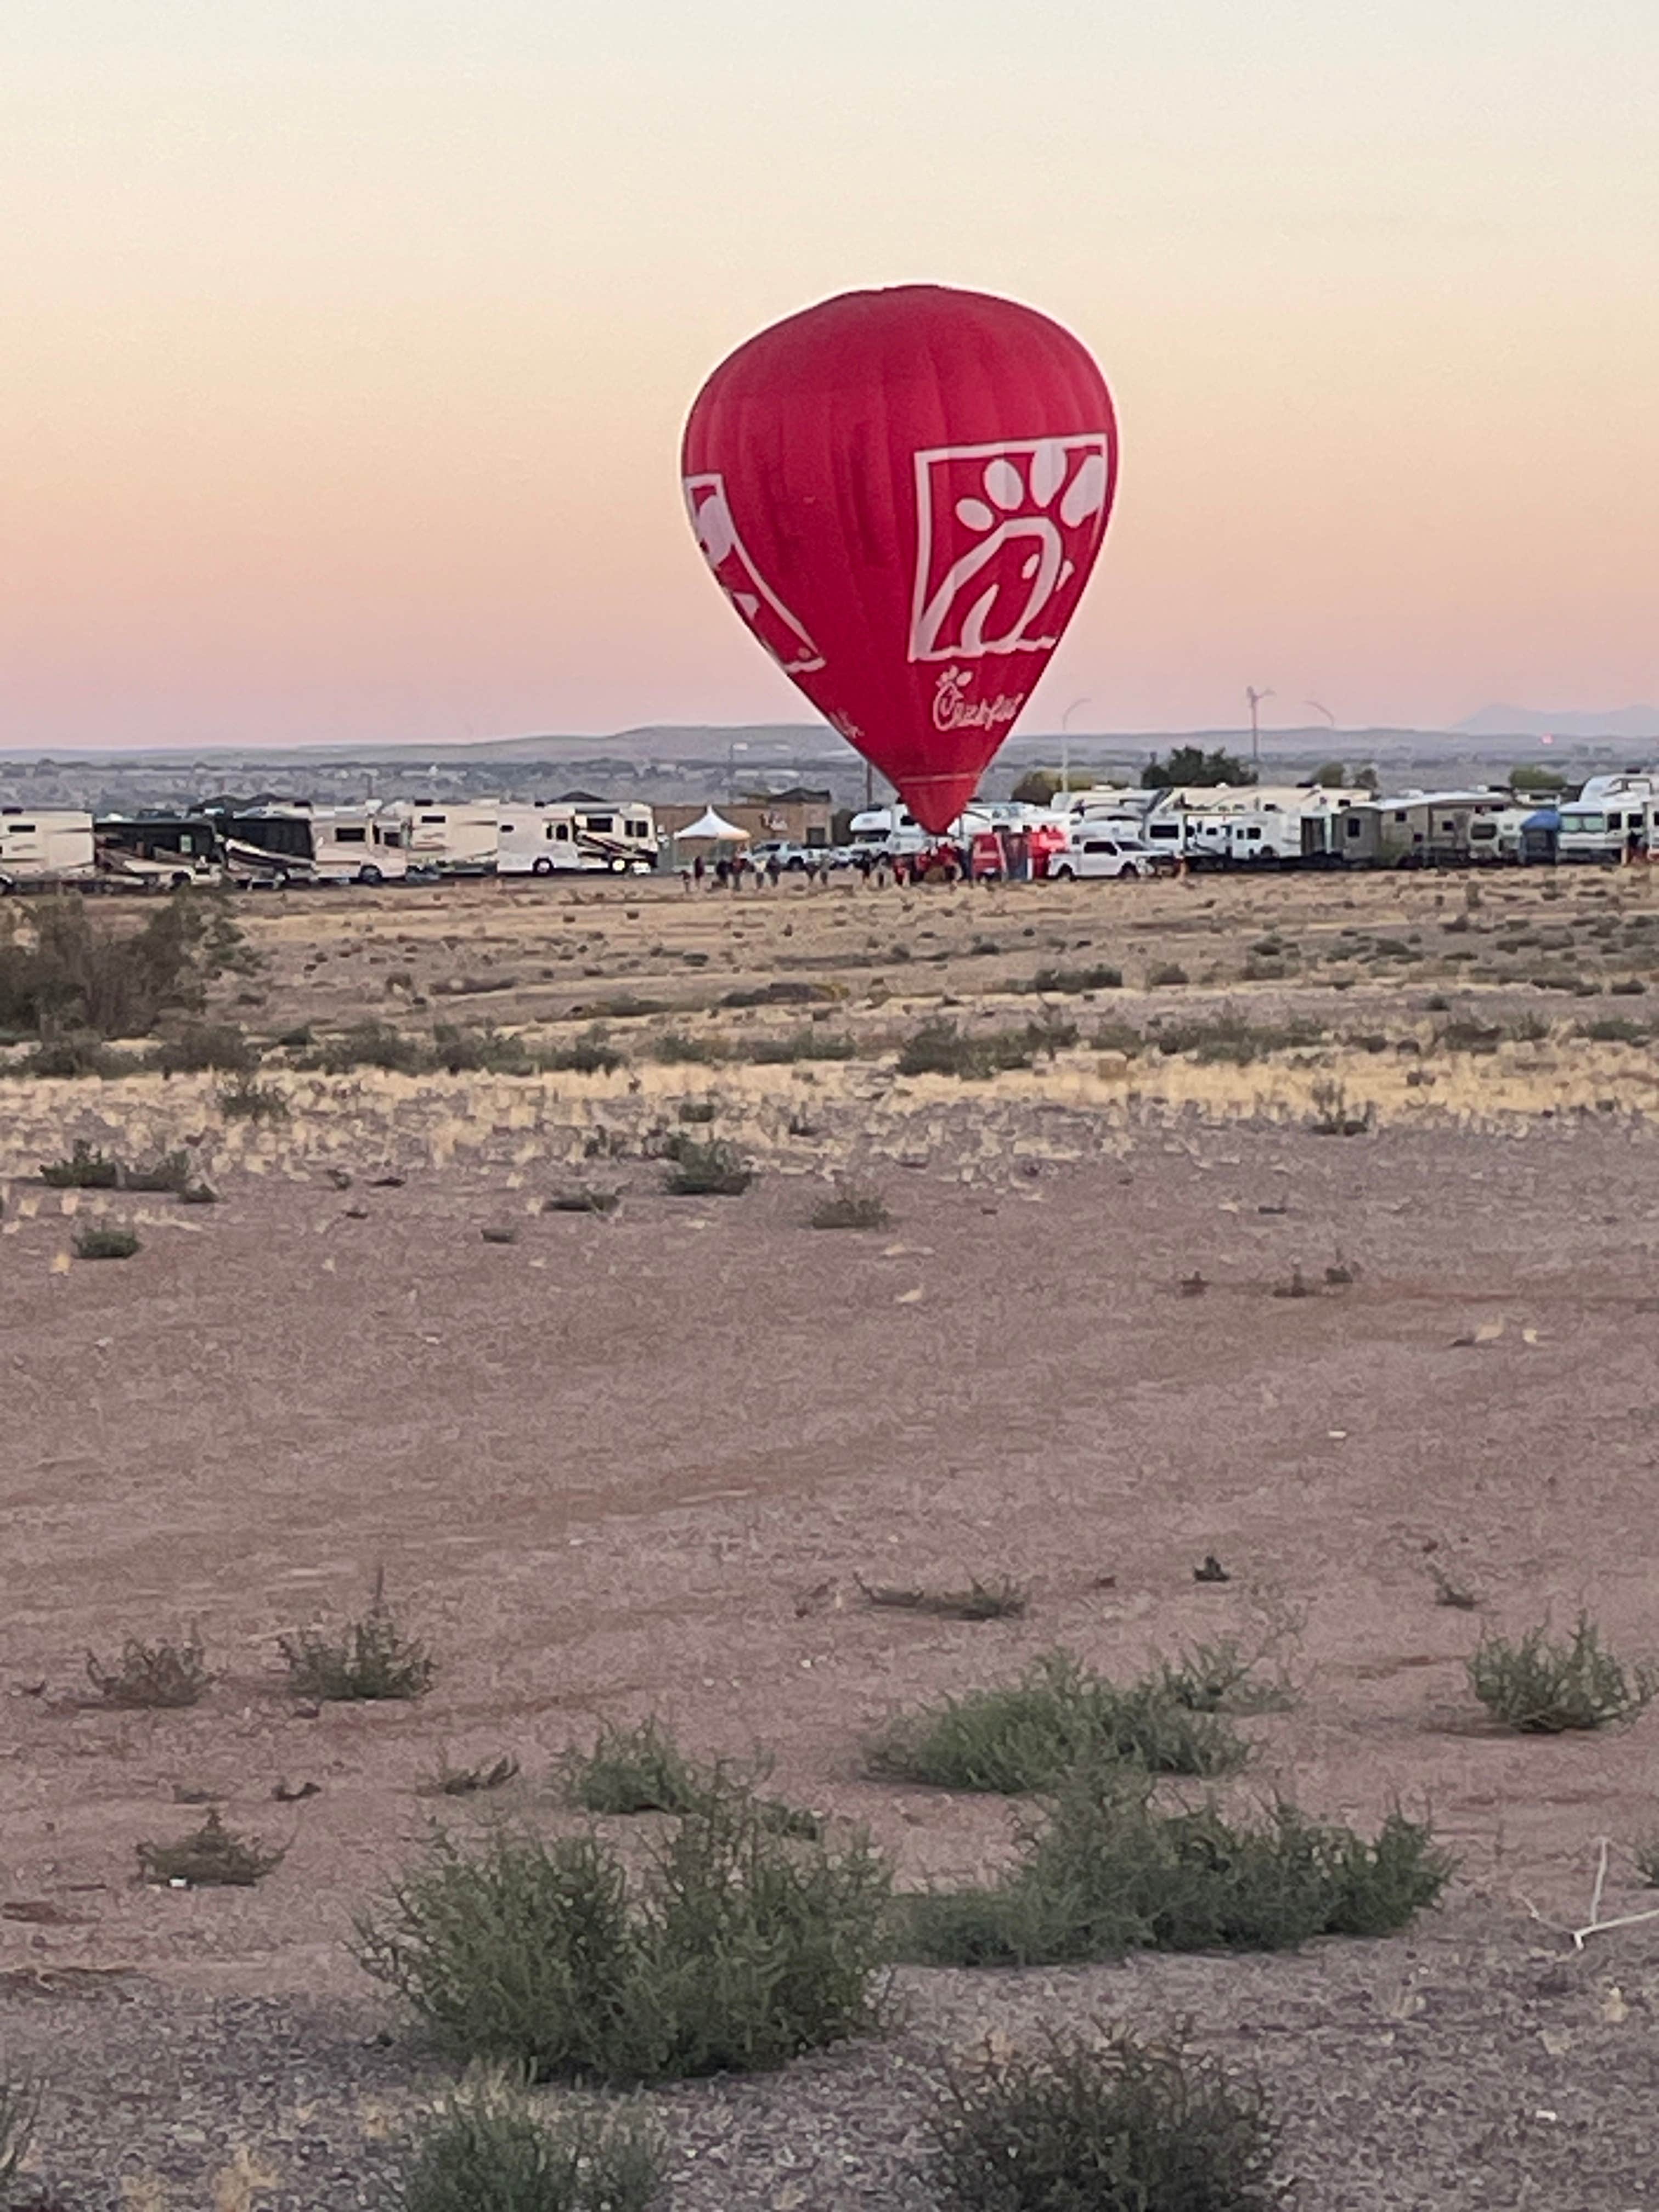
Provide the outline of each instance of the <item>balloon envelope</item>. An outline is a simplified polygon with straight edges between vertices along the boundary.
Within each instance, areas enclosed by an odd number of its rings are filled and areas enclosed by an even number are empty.
[[[1046,316],[998,297],[939,287],[916,286],[840,295],[781,322],[740,346],[708,380],[689,416],[682,449],[685,501],[704,556],[741,619],[830,722],[893,784],[924,828],[939,833],[961,811],[1042,673],[1077,605],[1103,538],[1117,477],[1117,437],[1110,398],[1097,367],[1081,343]]]

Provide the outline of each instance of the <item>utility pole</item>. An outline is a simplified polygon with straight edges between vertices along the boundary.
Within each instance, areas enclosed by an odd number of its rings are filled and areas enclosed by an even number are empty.
[[[1061,744],[1061,790],[1066,793],[1070,793],[1068,725],[1073,714],[1091,703],[1091,699],[1085,697],[1073,702],[1063,713],[1060,724]]]
[[[1252,766],[1259,766],[1259,725],[1258,710],[1261,702],[1275,696],[1271,689],[1260,689],[1249,684],[1245,688],[1246,696],[1249,705],[1252,745]]]

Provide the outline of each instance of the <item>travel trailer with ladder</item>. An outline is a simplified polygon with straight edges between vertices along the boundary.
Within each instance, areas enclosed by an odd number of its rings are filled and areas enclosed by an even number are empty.
[[[43,811],[9,805],[0,809],[0,893],[22,889],[90,881],[95,877],[95,853],[92,817],[89,812],[60,810]]]
[[[502,802],[492,799],[475,802],[399,802],[393,810],[405,823],[408,835],[408,865],[411,870],[428,871],[442,876],[495,873]]]

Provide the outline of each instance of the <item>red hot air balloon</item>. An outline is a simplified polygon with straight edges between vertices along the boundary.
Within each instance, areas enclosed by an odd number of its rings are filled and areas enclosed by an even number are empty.
[[[1091,356],[1070,333],[1038,313],[993,295],[915,285],[838,296],[781,322],[742,345],[708,378],[684,430],[682,471],[690,520],[709,566],[747,626],[826,719],[894,785],[922,826],[937,835],[962,811],[1042,672],[1078,604],[1103,538],[1115,485],[1118,444],[1109,393]]]

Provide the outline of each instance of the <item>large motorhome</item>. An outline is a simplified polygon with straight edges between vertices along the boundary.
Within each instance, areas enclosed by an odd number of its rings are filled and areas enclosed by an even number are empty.
[[[43,811],[9,805],[0,809],[0,893],[26,887],[87,880],[94,878],[95,857],[92,816],[86,811],[58,810]]]
[[[223,877],[222,852],[214,824],[204,816],[100,817],[94,823],[96,866],[103,881],[139,888],[176,889],[219,882]]]
[[[502,802],[493,799],[476,802],[400,802],[392,809],[407,824],[409,866],[412,868],[429,870],[441,875],[486,874],[495,872]]]
[[[1330,824],[1345,865],[1403,868],[1465,863],[1473,856],[1472,825],[1479,818],[1506,812],[1512,804],[1507,792],[1485,790],[1477,792],[1408,793],[1395,798],[1364,801],[1350,806]]]
[[[407,827],[395,811],[369,805],[313,807],[305,804],[269,803],[245,809],[216,807],[207,811],[221,836],[227,868],[236,881],[282,888],[292,884],[376,884],[404,878],[408,871]]]
[[[1561,805],[1558,849],[1560,860],[1613,862],[1627,856],[1647,855],[1659,840],[1659,791],[1652,776],[1620,775],[1590,778],[1576,800]]]
[[[652,807],[637,800],[623,805],[593,805],[579,801],[573,802],[579,847],[583,855],[583,865],[620,873],[655,870],[659,857],[659,842]]]
[[[586,866],[578,844],[576,811],[573,805],[536,802],[519,806],[506,803],[498,810],[496,870],[500,875],[530,874],[546,876],[557,872],[579,872]]]

